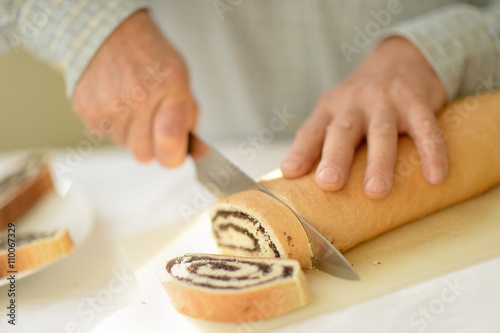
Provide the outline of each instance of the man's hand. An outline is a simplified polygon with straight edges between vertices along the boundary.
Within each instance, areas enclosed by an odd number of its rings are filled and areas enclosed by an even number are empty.
[[[146,11],[139,11],[128,18],[113,32],[100,48],[83,74],[76,87],[73,98],[73,106],[75,111],[91,129],[109,134],[115,142],[128,146],[138,160],[146,162],[155,158],[165,167],[175,167],[183,162],[187,149],[188,132],[195,127],[197,116],[197,108],[190,90],[187,70],[181,57],[165,39],[152,21]]]
[[[373,199],[383,198],[390,193],[394,176],[394,168],[397,156],[397,147],[398,133],[407,133],[414,141],[420,155],[422,172],[428,183],[439,184],[444,180],[448,169],[445,146],[441,138],[435,114],[446,102],[446,91],[433,70],[418,49],[405,39],[400,37],[392,37],[382,42],[374,52],[347,78],[338,86],[324,94],[311,115],[298,131],[289,153],[283,160],[281,168],[285,176],[291,178],[302,176],[312,168],[315,161],[322,156],[316,171],[316,184],[325,191],[336,191],[343,187],[346,182],[355,150],[360,141],[366,136],[368,147],[367,166],[364,178],[364,191],[366,196]]]

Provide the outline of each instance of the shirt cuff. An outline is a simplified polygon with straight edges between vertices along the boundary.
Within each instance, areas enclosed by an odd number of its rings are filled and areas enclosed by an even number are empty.
[[[107,38],[125,19],[138,10],[147,8],[147,2],[138,0],[68,0],[55,5],[53,0],[39,0],[35,2],[27,0],[20,11],[18,23],[21,27],[32,26],[37,15],[40,22],[32,34],[33,38],[26,38],[22,44],[32,53],[46,62],[63,74],[66,84],[66,92],[68,97],[72,96],[78,80],[101,45]],[[46,24],[41,21],[45,16]]]
[[[393,36],[401,36],[412,42],[422,53],[434,70],[446,89],[448,100],[451,100],[458,96],[476,93],[481,80],[489,78],[498,71],[499,49],[499,28],[494,17],[484,13],[476,7],[463,4],[448,6],[404,22],[388,29],[383,32],[379,40]]]

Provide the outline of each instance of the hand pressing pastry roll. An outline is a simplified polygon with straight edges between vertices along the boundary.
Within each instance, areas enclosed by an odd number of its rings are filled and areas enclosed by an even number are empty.
[[[49,165],[49,155],[44,152],[35,152],[28,155],[0,176],[0,230],[6,227],[8,223],[12,222],[16,223],[20,217],[24,215],[43,195],[53,188]]]
[[[363,179],[366,166],[366,145],[359,147],[354,158],[347,183],[339,192],[324,192],[315,184],[315,167],[309,174],[297,179],[278,178],[261,183],[293,209],[319,231],[340,251],[345,251],[361,243],[399,226],[478,195],[500,183],[500,93],[493,93],[482,96],[472,96],[458,101],[447,107],[438,117],[443,136],[436,136],[434,140],[444,140],[447,150],[449,165],[449,173],[443,184],[433,185],[425,181],[421,173],[419,155],[411,139],[405,136],[400,138],[398,145],[398,158],[395,168],[395,177],[392,192],[382,200],[369,200],[363,193]],[[283,258],[294,258],[300,261],[304,268],[311,267],[311,252],[305,232],[297,219],[285,206],[263,192],[251,190],[226,197],[214,205],[211,212],[213,234],[222,252],[229,254]]]
[[[159,277],[175,309],[179,312],[192,317],[211,321],[228,322],[243,322],[254,321],[279,315],[291,311],[308,303],[311,295],[299,263],[294,260],[283,260],[236,257],[208,254],[186,254],[183,256],[172,259],[162,266],[159,273]]]

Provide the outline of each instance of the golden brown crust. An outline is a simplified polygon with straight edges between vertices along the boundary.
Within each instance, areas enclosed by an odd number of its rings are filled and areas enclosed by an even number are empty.
[[[22,216],[42,197],[51,189],[53,188],[53,185],[50,172],[48,156],[41,156],[42,159],[38,169],[34,175],[28,177],[20,183],[16,184],[16,188],[10,193],[4,201],[0,202],[0,230],[4,229],[10,222],[18,222],[18,219]]]
[[[61,229],[51,236],[42,238],[20,246],[15,246],[15,271],[21,272],[36,268],[56,260],[71,253],[74,247],[74,245],[68,232],[66,229]],[[12,270],[8,264],[8,251],[6,250],[0,253],[0,276],[8,276],[7,272]],[[19,239],[19,238],[19,234],[15,236]]]
[[[311,224],[341,251],[345,251],[361,243],[389,230],[480,194],[500,183],[500,92],[483,96],[473,96],[458,101],[449,106],[439,115],[439,123],[445,139],[449,162],[449,173],[444,183],[440,185],[431,185],[424,180],[420,168],[418,154],[411,139],[404,137],[400,139],[398,147],[398,159],[393,189],[389,196],[380,200],[371,200],[365,197],[363,191],[363,178],[366,165],[366,146],[360,147],[355,155],[348,182],[343,189],[337,192],[324,192],[315,185],[314,170],[306,176],[293,180],[281,178],[263,182],[264,186],[286,203]],[[284,229],[282,220],[272,218],[268,222],[275,233],[280,234]],[[238,210],[239,201],[232,201],[241,197],[240,193],[224,199],[226,203]],[[266,216],[269,212],[268,208],[254,206],[254,210],[261,210],[260,214]],[[297,220],[294,228],[301,228]],[[249,200],[248,205],[254,204]],[[281,210],[287,209],[282,205]]]
[[[311,298],[311,292],[307,284],[304,273],[299,268],[295,278],[284,280],[279,283],[275,283],[265,286],[248,288],[248,290],[238,291],[221,291],[217,289],[201,288],[184,283],[164,273],[160,273],[160,279],[169,297],[172,304],[177,311],[188,316],[210,321],[225,322],[246,322],[260,320],[280,315],[291,311],[308,303]],[[244,259],[259,260],[254,258],[231,257]],[[282,264],[283,260],[275,259]],[[268,261],[274,259],[264,259]]]
[[[243,322],[256,321],[280,315],[291,311],[302,306],[308,302],[310,298],[309,292],[303,295],[297,293],[297,289],[306,287],[306,283],[304,279],[297,281],[302,285],[297,287],[297,282],[289,281],[282,284],[277,284],[250,292],[244,293],[232,293],[222,294],[212,293],[196,289],[191,289],[184,285],[177,284],[174,282],[164,282],[162,283],[169,296],[171,303],[177,311],[191,317],[210,321],[225,322]]]

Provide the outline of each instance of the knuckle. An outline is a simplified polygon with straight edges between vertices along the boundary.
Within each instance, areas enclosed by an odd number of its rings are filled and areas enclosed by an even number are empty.
[[[420,130],[427,132],[429,132],[433,130],[434,128],[434,123],[428,119],[426,120],[421,121],[420,126]]]
[[[422,119],[418,121],[417,121],[414,127],[414,131],[416,136],[420,138],[432,138],[438,131],[439,133],[439,129],[435,121],[428,119]]]
[[[423,100],[423,96],[421,92],[417,88],[413,86],[409,86],[406,81],[400,78],[396,78],[393,83],[391,92],[393,93],[393,96],[397,96],[398,98],[407,102],[408,103],[418,103],[420,104]]]
[[[185,108],[183,103],[177,103],[162,107],[157,113],[154,125],[156,135],[164,139],[171,138],[177,139],[187,130],[188,126],[188,116]]]
[[[326,128],[326,135],[329,136],[337,132],[337,131],[342,128],[336,123],[331,123],[333,124],[329,124]]]
[[[293,160],[304,161],[308,161],[309,159],[308,155],[303,151],[299,150],[292,150],[287,154],[283,160]]]
[[[370,156],[370,166],[371,168],[381,172],[383,174],[387,172],[387,170],[390,170],[393,164],[393,159],[386,153],[378,153]]]
[[[302,140],[306,139],[316,141],[321,140],[322,138],[323,129],[317,126],[310,124],[307,123],[302,126],[298,130],[295,135],[295,139]]]
[[[168,86],[188,86],[188,76],[187,72],[184,68],[177,66],[173,67],[173,66],[167,69],[165,73],[165,85]]]
[[[371,81],[366,83],[365,84],[364,91],[365,91],[367,95],[371,97],[380,101],[383,101],[387,99],[389,95],[389,89],[386,85],[376,81]]]
[[[353,98],[360,95],[364,93],[371,88],[371,87],[373,83],[374,82],[361,79],[354,82],[351,82],[346,85],[345,84],[342,88],[342,94],[350,98]]]
[[[125,144],[125,138],[123,136],[119,135],[113,135],[112,138],[113,142],[119,145],[121,145]]]
[[[331,132],[340,131],[348,131],[353,129],[355,125],[355,120],[353,116],[351,115],[344,115],[340,117],[339,117],[332,122],[332,123],[327,126],[326,130],[329,135]]]
[[[329,165],[337,166],[344,165],[345,161],[348,159],[350,154],[346,150],[339,148],[336,148],[328,150],[328,152],[324,152],[322,159],[322,163]]]
[[[101,114],[97,108],[90,108],[85,111],[84,117],[90,121],[99,121],[102,117],[102,115]]]
[[[155,127],[155,135],[157,139],[162,141],[163,142],[168,140],[169,141],[174,141],[176,142],[180,140],[180,136],[182,132],[182,128],[176,124],[172,123],[168,123],[166,124],[157,124]]]
[[[430,137],[426,137],[418,141],[417,145],[417,149],[421,155],[428,155],[426,156],[433,155],[441,150],[440,149],[440,145],[434,140]]]
[[[327,126],[325,130],[326,135],[327,137],[331,137],[335,136],[337,137],[340,135],[345,135],[347,131],[349,131],[352,127],[352,123],[343,122],[341,123],[333,123]]]
[[[412,93],[409,97],[402,99],[407,107],[405,108],[408,110],[409,114],[411,114],[419,116],[426,115],[429,113],[429,109],[425,101],[420,95],[416,93]]]
[[[394,137],[397,137],[398,133],[398,130],[395,124],[386,123],[382,123],[377,125],[369,127],[368,135],[371,136]]]
[[[84,115],[82,117],[83,121],[90,127],[94,129],[99,129],[100,125],[101,124],[103,119],[100,116],[97,112],[91,111],[93,112],[88,112]]]

